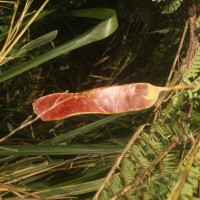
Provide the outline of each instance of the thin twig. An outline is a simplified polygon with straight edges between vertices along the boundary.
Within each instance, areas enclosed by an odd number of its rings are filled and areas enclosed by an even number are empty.
[[[8,40],[9,40],[12,30],[15,19],[19,4],[19,0],[17,0],[14,4],[14,12],[12,16],[12,18],[9,29],[7,38],[5,43],[5,47],[6,45]]]
[[[2,48],[0,54],[3,60],[4,59],[5,61],[6,57],[2,55],[4,54],[6,50],[13,41],[14,40],[16,35],[18,32],[20,25],[21,27],[21,21],[22,23],[25,13],[24,15],[25,10],[28,10],[26,9],[27,5],[27,0],[26,1],[26,3],[22,12],[21,13],[21,14],[14,27],[14,24],[19,4],[19,0],[17,0],[15,4],[14,5],[14,13],[13,13],[9,29],[6,40],[3,47]],[[1,65],[3,64],[1,61]],[[29,0],[28,1],[29,3]]]
[[[13,135],[18,131],[26,127],[36,121],[41,117],[38,116],[36,117],[32,120],[31,120],[26,123],[23,122],[20,126],[15,129],[8,134],[2,138],[0,140],[0,144],[2,142]]]
[[[69,170],[72,164],[73,165],[74,162],[79,160],[81,159],[85,159],[89,157],[96,157],[96,155],[94,156],[83,155],[85,156],[80,156],[70,159],[60,162],[56,163],[53,164],[55,165],[49,165],[42,169],[38,171],[35,171],[31,173],[31,172],[20,176],[20,181],[22,181],[27,178],[31,177],[35,175],[42,174],[40,173],[48,171],[49,172],[60,168],[57,167],[65,166],[65,170],[67,166]],[[9,178],[6,182],[3,183],[6,184],[14,184],[18,182],[19,182],[19,178],[17,177],[10,180]],[[33,192],[33,194],[36,193],[38,192]],[[46,163],[46,161],[42,162],[45,163]],[[40,164],[41,166],[43,165],[41,164]]]
[[[104,188],[105,186],[108,182],[115,171],[120,164],[125,155],[130,148],[134,142],[138,137],[143,130],[147,124],[142,124],[144,125],[139,126],[137,130],[133,135],[126,146],[121,154],[118,158],[113,166],[107,175],[102,184],[98,190],[93,198],[93,200],[97,200],[98,198],[98,197]]]
[[[195,1],[193,0],[191,1],[191,5],[188,10],[189,19],[190,29],[190,41],[189,46],[185,60],[185,63],[184,64],[188,67],[192,61],[196,51],[196,49],[199,44],[198,37],[196,33],[196,13],[197,9],[196,8]]]
[[[61,104],[68,100],[70,98],[67,98],[61,101],[59,101],[62,97],[62,95],[60,95],[56,100],[52,106],[43,112],[41,113],[36,117],[34,119],[27,122],[26,123],[24,122],[18,127],[8,134],[2,138],[0,139],[0,143],[2,142],[13,135],[18,131],[24,128],[38,120],[43,115],[50,111]]]
[[[8,36],[8,43],[5,43],[7,48],[7,46],[9,47],[10,43],[11,45],[14,39],[15,39],[17,34],[19,31],[21,25],[25,17],[26,13],[27,13],[29,8],[30,8],[32,1],[33,0],[27,0],[22,13],[21,14],[16,24],[13,28]],[[12,26],[14,25],[13,23]],[[14,24],[14,21],[13,22]]]
[[[185,39],[186,33],[188,28],[189,20],[187,20],[185,24],[184,30],[182,35],[181,40],[179,45],[178,50],[177,52],[173,63],[168,77],[167,79],[166,86],[168,86],[170,82],[172,75],[174,72],[176,64],[180,56],[181,48],[182,50],[183,43]]]
[[[28,28],[39,14],[48,2],[50,0],[45,0],[45,1],[42,5],[37,11],[34,15],[29,21],[19,34],[17,36],[7,49],[6,49],[4,53],[3,51],[3,55],[0,56],[0,63],[2,62],[3,58],[5,58],[7,55],[18,41]]]
[[[112,78],[111,79],[108,83],[108,85],[114,84],[113,83],[116,79],[122,72],[122,71],[126,70],[125,69],[128,65],[131,59],[131,55],[128,55],[123,63],[117,72],[113,74]]]
[[[188,158],[190,155],[193,149],[193,147],[195,144],[196,143],[192,143],[192,146],[187,153],[183,159],[179,161],[178,167],[177,168],[175,172],[176,173],[179,171],[183,164]],[[199,136],[200,134],[200,133],[198,134]],[[196,141],[196,140],[195,139],[195,141]]]
[[[15,4],[15,2],[13,1],[7,1],[3,0],[5,1],[0,1],[0,3],[6,3]]]
[[[26,195],[30,197],[34,197],[39,199],[40,197],[34,194],[29,193],[28,191],[23,191],[25,190],[14,187],[1,183],[0,184],[0,188],[5,190],[6,191],[10,191],[14,193],[14,192],[18,192],[17,193]]]

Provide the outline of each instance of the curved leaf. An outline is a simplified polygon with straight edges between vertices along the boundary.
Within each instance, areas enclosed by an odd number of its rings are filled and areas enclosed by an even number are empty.
[[[106,19],[97,25],[82,34],[67,42],[50,51],[39,56],[21,65],[15,67],[1,74],[0,75],[0,82],[6,81],[7,80],[26,71],[43,63],[57,57],[61,55],[69,52],[73,50],[91,43],[96,41],[101,40],[109,36],[110,35],[117,29],[118,25],[116,14],[114,10],[106,8],[98,8],[94,9],[88,9],[69,11],[68,15],[82,17],[87,17],[101,19]]]

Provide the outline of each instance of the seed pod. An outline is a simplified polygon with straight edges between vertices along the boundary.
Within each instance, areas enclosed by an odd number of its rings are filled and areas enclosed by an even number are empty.
[[[69,117],[75,115],[86,114],[91,113],[110,114],[114,114],[132,111],[137,111],[146,109],[152,106],[156,101],[161,91],[170,91],[176,89],[188,88],[192,88],[195,86],[184,86],[164,87],[160,87],[154,86],[148,83],[133,83],[131,84],[119,85],[117,86],[103,87],[79,93],[57,93],[48,95],[40,98],[33,103],[34,114],[35,113],[44,121],[58,120]]]

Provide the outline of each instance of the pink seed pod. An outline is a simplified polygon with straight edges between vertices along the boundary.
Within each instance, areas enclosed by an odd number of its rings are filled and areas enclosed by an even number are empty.
[[[85,92],[77,93],[57,93],[48,95],[40,98],[33,103],[33,107],[34,113],[38,115],[43,121],[59,120],[75,115],[94,113],[105,114],[114,114],[132,111],[137,111],[146,109],[151,107],[156,102],[161,91],[169,91],[178,89],[193,88],[195,86],[180,86],[180,85],[172,87],[160,87],[154,86],[148,83],[133,83],[129,84],[114,86],[97,88]]]

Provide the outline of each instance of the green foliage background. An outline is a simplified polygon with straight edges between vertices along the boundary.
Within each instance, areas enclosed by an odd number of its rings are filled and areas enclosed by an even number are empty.
[[[193,90],[183,90],[171,93],[157,110],[151,109],[144,112],[109,116],[105,115],[81,115],[54,122],[43,122],[39,120],[20,130],[5,139],[8,134],[26,122],[34,118],[31,103],[38,98],[46,94],[65,91],[76,92],[103,86],[136,82],[147,82],[161,86],[165,85],[168,76],[180,42],[185,23],[188,17],[188,8],[192,2],[180,0],[104,0],[100,1],[84,0],[65,0],[59,1],[50,0],[27,30],[2,62],[0,77],[0,129],[1,133],[0,160],[0,194],[3,199],[38,199],[42,196],[46,199],[65,199],[75,197],[82,199],[92,199],[115,162],[133,135],[141,125],[146,124],[139,136],[131,145],[100,194],[98,199],[110,199],[115,197],[122,199],[199,199],[200,171],[199,130],[200,120],[199,87],[200,51],[198,47],[192,62],[179,80],[179,84],[194,84],[198,86]],[[1,11],[0,42],[3,50],[13,14],[15,10],[13,4],[2,4]],[[187,34],[173,77],[180,73],[189,47],[189,34]],[[25,18],[18,28],[22,30],[43,2],[33,0]],[[16,14],[15,23],[22,14],[26,1],[14,1],[19,4]],[[106,20],[115,16],[114,9],[118,20],[118,28],[116,19],[108,29],[100,29],[106,25]],[[130,184],[135,184],[124,194],[118,193]],[[200,21],[197,15],[196,30],[198,35]],[[97,10],[83,12],[79,9],[98,8]],[[170,145],[174,146],[163,156]],[[106,30],[110,30],[110,35],[106,35]],[[159,159],[157,163],[153,165],[155,159]],[[90,17],[85,19],[85,13]]]

